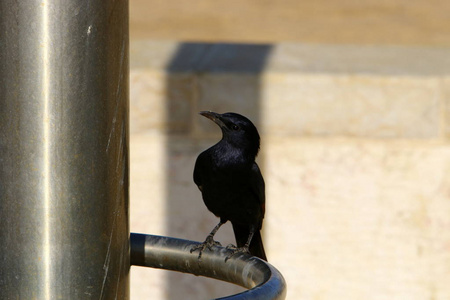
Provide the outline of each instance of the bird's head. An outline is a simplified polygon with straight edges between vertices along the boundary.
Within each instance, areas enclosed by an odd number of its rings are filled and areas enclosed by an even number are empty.
[[[235,147],[243,150],[248,155],[252,156],[253,158],[257,156],[260,144],[260,136],[255,126],[248,118],[236,113],[228,112],[223,114],[207,111],[202,111],[200,114],[213,121],[221,128],[223,135],[222,140]]]

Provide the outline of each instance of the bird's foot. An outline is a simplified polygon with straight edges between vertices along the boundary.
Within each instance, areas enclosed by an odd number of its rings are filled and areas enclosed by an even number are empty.
[[[250,254],[248,246],[240,247],[234,246],[236,245],[229,244],[226,248],[227,250],[231,250],[231,253],[225,258],[225,262],[229,259],[234,255],[238,253],[245,253]]]
[[[221,246],[220,242],[214,240],[213,238],[214,237],[209,235],[203,243],[196,245],[191,248],[190,253],[195,252],[193,251],[199,250],[198,260],[201,260],[201,257],[204,250],[207,249],[212,250],[212,247],[215,246]]]

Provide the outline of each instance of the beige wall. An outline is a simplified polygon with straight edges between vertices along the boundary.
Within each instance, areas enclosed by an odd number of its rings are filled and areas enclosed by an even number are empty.
[[[132,37],[137,38],[216,41],[263,42],[281,42],[290,41],[314,43],[367,44],[390,44],[450,46],[450,30],[448,14],[450,2],[443,0],[394,0],[390,1],[370,0],[338,0],[334,1],[324,0],[307,1],[289,0],[193,0],[189,1],[175,0],[130,0],[130,11],[131,15],[130,26]]]
[[[337,1],[331,6],[323,1],[297,6],[295,1],[281,1],[276,5],[269,1],[216,2],[208,1],[171,1],[141,1],[131,0],[131,231],[165,235],[201,241],[216,223],[216,219],[203,205],[200,194],[191,178],[196,155],[220,139],[219,129],[196,113],[201,110],[241,112],[254,120],[262,134],[262,146],[259,161],[266,181],[267,195],[267,213],[264,225],[264,237],[269,261],[281,271],[288,283],[288,299],[450,299],[450,151],[449,142],[450,61],[448,19],[443,17],[446,3],[414,1],[366,2]],[[158,270],[132,267],[132,299],[206,299],[236,293],[240,288],[208,279]],[[226,45],[204,46],[184,44],[180,40],[272,42],[255,48],[233,48]],[[233,242],[231,229],[227,227],[216,236],[224,245]]]

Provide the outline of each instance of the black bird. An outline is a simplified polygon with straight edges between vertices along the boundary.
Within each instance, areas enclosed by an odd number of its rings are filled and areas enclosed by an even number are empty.
[[[203,111],[199,113],[215,122],[222,130],[222,139],[215,145],[201,153],[196,160],[193,177],[196,184],[200,190],[205,204],[210,211],[220,218],[220,222],[211,232],[203,243],[192,248],[191,252],[199,250],[199,259],[206,248],[210,249],[214,245],[221,245],[212,239],[220,227],[227,221],[231,221],[236,240],[237,247],[231,246],[226,247],[233,250],[232,254],[228,256],[226,260],[236,253],[245,252],[258,257],[267,261],[260,233],[265,212],[265,183],[255,159],[259,151],[260,143],[260,137],[256,128],[250,120],[239,114],[230,112],[222,114],[207,111]]]

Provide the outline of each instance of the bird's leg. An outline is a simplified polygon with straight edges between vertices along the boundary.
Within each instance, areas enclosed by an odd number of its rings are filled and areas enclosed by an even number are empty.
[[[220,242],[214,241],[214,236],[219,229],[226,221],[224,222],[221,220],[214,228],[207,237],[203,243],[197,245],[192,247],[190,251],[192,253],[193,251],[200,250],[199,253],[198,258],[200,261],[202,254],[202,253],[207,247],[210,251],[213,245],[214,246],[221,246]]]
[[[243,247],[237,247],[233,245],[228,245],[226,248],[232,251],[232,253],[228,255],[225,259],[225,262],[235,254],[238,253],[249,253],[249,246],[250,244],[256,229],[255,230],[255,226],[251,226],[250,229],[249,235],[246,243],[245,243]]]

